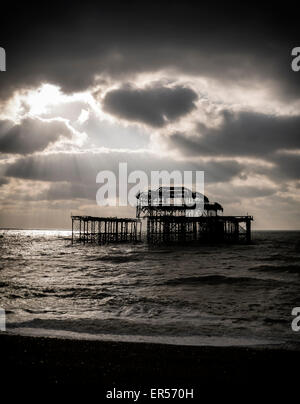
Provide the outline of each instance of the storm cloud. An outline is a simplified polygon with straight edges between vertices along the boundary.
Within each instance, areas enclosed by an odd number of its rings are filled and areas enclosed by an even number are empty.
[[[169,146],[177,148],[183,153],[189,155],[212,156],[225,156],[238,157],[242,156],[272,158],[273,153],[281,149],[290,149],[300,148],[300,116],[275,116],[264,114],[244,111],[236,113],[228,111],[223,111],[222,116],[222,123],[216,128],[208,127],[200,122],[195,129],[196,134],[192,135],[181,133],[176,133],[168,138]]]
[[[133,1],[124,3],[116,1],[101,5],[89,2],[80,3],[66,2],[56,5],[52,2],[40,8],[34,3],[26,2],[10,9],[8,4],[3,5],[2,13],[6,21],[15,21],[3,28],[2,45],[7,51],[7,71],[0,76],[0,97],[4,99],[10,97],[15,90],[36,87],[45,82],[60,85],[65,92],[82,91],[94,85],[100,75],[114,80],[127,79],[139,73],[152,72],[163,70],[192,75],[212,78],[230,84],[240,83],[248,86],[255,82],[266,82],[282,99],[300,99],[300,79],[291,69],[291,50],[298,35],[298,23],[296,14],[291,8],[285,13],[281,6],[272,5],[272,13],[264,6],[250,8],[244,5],[218,7],[199,4],[197,8],[190,2],[141,2]]]
[[[73,183],[90,184],[96,184],[96,176],[100,170],[109,170],[114,172],[118,178],[119,162],[126,162],[128,165],[128,173],[137,170],[142,170],[150,177],[151,171],[167,170],[171,173],[174,169],[182,171],[187,170],[194,170],[205,171],[205,182],[212,182],[228,181],[241,173],[244,168],[243,164],[233,161],[203,161],[199,159],[197,162],[181,161],[177,161],[171,158],[161,157],[149,152],[126,152],[112,151],[110,152],[50,153],[46,155],[40,155],[26,156],[6,165],[4,172],[5,176],[31,180],[55,182],[64,182],[68,181]]]
[[[165,87],[150,87],[144,88],[137,88],[127,87],[114,90],[107,93],[104,98],[103,103],[104,110],[123,119],[143,123],[155,127],[161,127],[192,111],[196,107],[194,103],[197,99],[197,95],[192,89],[178,86],[173,88]]]
[[[0,176],[0,187],[3,185],[5,185],[9,183],[9,180],[7,178],[3,177]]]
[[[7,120],[0,121],[0,152],[4,153],[21,154],[27,154],[43,150],[50,144],[58,140],[62,136],[68,138],[72,137],[72,131],[64,122],[55,120],[49,121],[43,121],[39,119],[31,118],[26,118],[16,125],[14,122]]]
[[[273,4],[271,12],[269,5],[210,5],[185,1],[162,2],[120,1],[113,0],[108,3],[66,1],[57,3],[47,0],[40,5],[35,2],[2,5],[1,45],[6,51],[7,71],[0,74],[0,167],[1,203],[7,207],[1,210],[1,222],[33,226],[25,221],[27,204],[14,205],[18,199],[32,201],[36,218],[41,213],[48,215],[47,207],[58,209],[47,224],[61,226],[61,221],[56,218],[58,210],[63,216],[69,208],[86,212],[86,203],[95,206],[96,176],[100,170],[110,170],[117,174],[119,162],[128,162],[128,171],[143,170],[148,176],[152,170],[204,170],[208,197],[226,204],[232,214],[254,213],[258,226],[299,226],[285,208],[286,216],[279,218],[277,213],[283,205],[294,211],[299,203],[300,95],[300,74],[291,70],[291,51],[297,44],[299,21],[294,9]],[[275,213],[266,220],[265,212],[271,204]]]

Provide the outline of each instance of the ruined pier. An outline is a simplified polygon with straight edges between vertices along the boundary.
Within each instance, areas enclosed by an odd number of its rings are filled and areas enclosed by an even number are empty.
[[[71,216],[72,222],[72,243],[76,242],[101,244],[125,242],[136,242],[141,241],[141,220],[132,218],[103,217],[85,216]]]
[[[72,242],[93,243],[99,244],[142,241],[142,219],[146,220],[146,230],[145,239],[149,244],[188,243],[251,243],[251,226],[252,216],[223,216],[223,207],[217,202],[211,203],[206,196],[183,187],[160,187],[160,188],[137,194],[136,218],[101,217],[85,216],[72,216]]]
[[[136,217],[141,218],[145,218],[147,222],[147,234],[146,236],[148,243],[155,244],[182,243],[203,243],[207,242],[212,243],[251,243],[251,222],[254,218],[248,215],[244,216],[223,216],[223,207],[217,202],[211,203],[206,196],[197,192],[193,192],[187,188],[181,187],[161,187],[156,190],[151,190],[137,195]]]

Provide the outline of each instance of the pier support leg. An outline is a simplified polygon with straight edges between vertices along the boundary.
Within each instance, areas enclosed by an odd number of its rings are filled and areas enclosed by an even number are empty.
[[[73,243],[73,239],[74,225],[74,220],[72,217],[72,245]]]
[[[247,219],[246,224],[246,239],[247,243],[250,243],[251,241],[251,223],[250,219]]]

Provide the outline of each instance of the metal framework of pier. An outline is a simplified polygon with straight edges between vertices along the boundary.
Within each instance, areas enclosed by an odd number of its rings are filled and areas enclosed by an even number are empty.
[[[211,216],[191,217],[171,215],[167,216],[156,215],[147,217],[147,241],[152,244],[176,243],[211,242],[213,243],[218,242],[247,243],[251,242],[251,224],[252,216]]]
[[[125,242],[137,242],[141,241],[141,231],[142,227],[141,220],[132,218],[103,217],[83,216],[71,216],[72,222],[72,243],[76,242],[101,244]]]
[[[137,195],[137,201],[136,216],[139,218],[146,218],[147,222],[147,241],[152,244],[180,243],[209,242],[213,243],[218,242],[247,243],[251,242],[251,222],[254,218],[248,215],[244,216],[223,216],[223,208],[218,202],[210,203],[206,196],[183,187],[161,187],[156,190],[151,190]]]
[[[72,242],[93,243],[101,244],[125,242],[137,242],[142,241],[142,224],[141,219],[146,219],[147,223],[146,241],[151,244],[186,243],[215,243],[219,242],[242,243],[251,243],[251,226],[252,216],[223,216],[223,206],[216,202],[211,203],[206,196],[183,187],[161,187],[156,190],[151,190],[137,195],[136,218],[99,217],[87,216],[72,216]]]

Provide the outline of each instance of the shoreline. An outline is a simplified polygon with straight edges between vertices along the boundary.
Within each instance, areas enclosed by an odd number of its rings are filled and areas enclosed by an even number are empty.
[[[110,387],[121,388],[134,388],[138,386],[145,388],[173,387],[182,388],[191,387],[195,389],[204,389],[216,386],[259,386],[264,389],[281,387],[296,384],[298,376],[295,371],[300,360],[300,350],[294,347],[286,348],[279,346],[228,346],[224,347],[210,346],[191,346],[169,345],[154,343],[64,339],[52,337],[40,337],[24,336],[0,333],[0,344],[4,357],[5,369],[4,380],[7,385],[14,384],[30,386],[34,385],[55,386],[65,387],[70,386],[84,387],[89,386],[99,388],[99,394]]]
[[[70,330],[43,328],[16,327],[16,328],[6,328],[6,335],[10,335],[41,338],[52,338],[66,340],[119,342],[154,344],[176,346],[209,347],[266,347],[287,349],[300,350],[300,344],[295,343],[295,341],[273,340],[257,337],[231,336],[176,336],[127,334],[95,333],[81,332]]]

